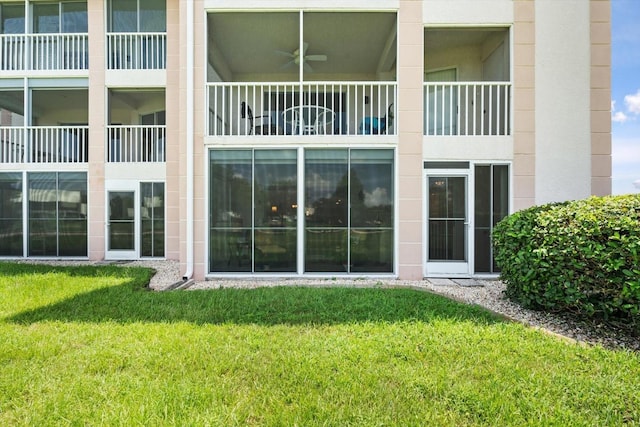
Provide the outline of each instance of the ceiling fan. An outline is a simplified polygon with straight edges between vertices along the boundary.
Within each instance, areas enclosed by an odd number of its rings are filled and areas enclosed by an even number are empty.
[[[307,63],[310,61],[327,61],[327,55],[306,55],[307,50],[309,45],[306,41],[303,45],[302,55],[301,56],[299,47],[292,52],[288,52],[277,50],[275,52],[280,55],[290,58],[291,59],[280,68],[285,68],[294,65],[299,65],[302,59],[304,69],[307,71],[313,71],[313,68]]]

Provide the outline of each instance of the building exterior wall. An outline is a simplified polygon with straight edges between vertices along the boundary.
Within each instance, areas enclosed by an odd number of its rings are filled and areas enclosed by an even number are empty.
[[[591,194],[600,196],[610,194],[611,190],[612,163],[611,158],[611,86],[611,13],[610,0],[591,0],[590,5],[590,38],[591,42],[590,53],[590,72],[591,94],[590,99],[591,117]]]
[[[568,0],[563,2],[537,1],[535,5],[535,62],[536,78],[535,82],[536,142],[536,204],[588,197],[591,191],[591,157],[590,126],[591,115],[589,102],[591,86],[590,77],[590,6],[588,2],[577,0]]]
[[[514,27],[513,56],[514,110],[513,133],[514,137],[513,182],[513,209],[517,211],[535,204],[535,167],[536,163],[535,124],[536,120],[535,101],[536,97],[535,90],[536,73],[535,68],[535,2],[531,0],[516,0],[514,4]]]
[[[608,194],[611,189],[611,128],[610,121],[611,69],[610,0],[348,0],[344,1],[238,0],[167,0],[167,67],[161,70],[108,70],[106,64],[107,2],[88,1],[89,43],[89,70],[62,76],[88,77],[90,151],[87,165],[67,166],[63,169],[88,171],[88,259],[100,260],[106,257],[107,190],[120,182],[161,181],[165,183],[165,258],[179,260],[182,275],[192,272],[195,279],[206,278],[209,267],[209,148],[261,148],[266,143],[251,138],[219,137],[207,134],[208,110],[207,100],[208,44],[207,13],[214,11],[247,10],[292,11],[397,11],[397,61],[396,135],[385,135],[380,146],[395,150],[394,204],[394,276],[404,279],[419,279],[424,277],[428,243],[425,223],[428,196],[424,163],[436,161],[470,161],[469,177],[475,165],[495,164],[508,165],[510,173],[510,213],[539,203]],[[482,62],[470,56],[486,57],[503,41],[508,52],[510,132],[502,136],[425,136],[425,75],[427,61],[438,66],[459,65],[458,81],[482,81]],[[106,163],[107,137],[105,129],[109,123],[109,90],[159,89],[165,91],[167,162],[152,164]],[[433,51],[431,57],[425,42],[427,32],[434,30],[495,30],[496,35],[482,46],[463,46],[449,52]],[[267,147],[297,148],[300,156],[305,147],[373,147],[371,141],[354,136],[329,139],[311,136],[268,143]],[[61,75],[27,71],[0,74],[7,81],[28,77],[57,78]],[[9,165],[0,170],[56,170],[56,165]]]
[[[105,251],[105,150],[105,135],[104,131],[106,122],[105,73],[106,64],[104,55],[105,47],[105,25],[106,19],[104,7],[100,2],[88,2],[89,44],[89,103],[89,123],[91,147],[89,154],[88,176],[89,192],[89,259],[94,260],[104,259]]]
[[[399,223],[398,233],[399,245],[398,255],[399,263],[398,275],[410,279],[416,279],[422,276],[423,243],[422,238],[423,217],[422,186],[422,93],[423,71],[423,25],[421,18],[420,2],[404,0],[400,4],[399,16],[398,77],[398,123],[400,143],[398,147],[398,201]]]

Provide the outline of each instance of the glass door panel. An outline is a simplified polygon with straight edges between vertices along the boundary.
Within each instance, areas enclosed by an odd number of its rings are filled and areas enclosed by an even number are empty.
[[[135,258],[135,245],[136,241],[135,236],[135,191],[108,191],[108,217],[107,250],[109,258]]]
[[[427,176],[428,197],[427,202],[427,275],[454,275],[468,274],[469,270],[468,263],[468,234],[469,230],[468,211],[467,176],[437,175]]]

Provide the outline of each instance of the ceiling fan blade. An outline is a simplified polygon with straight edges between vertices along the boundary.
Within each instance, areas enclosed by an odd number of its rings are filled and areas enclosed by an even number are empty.
[[[307,42],[305,42],[303,43],[303,47],[302,56],[304,56],[305,55],[309,45]]]
[[[304,62],[303,65],[305,71],[309,72],[313,72],[315,70],[306,62]]]
[[[293,58],[296,56],[290,52],[283,51],[281,50],[275,50],[274,52],[279,55],[284,56],[291,58]]]
[[[305,56],[305,61],[326,61],[327,59],[327,55],[309,55]]]
[[[285,69],[290,67],[295,64],[295,61],[293,59],[289,61],[281,66],[280,65],[280,69]]]

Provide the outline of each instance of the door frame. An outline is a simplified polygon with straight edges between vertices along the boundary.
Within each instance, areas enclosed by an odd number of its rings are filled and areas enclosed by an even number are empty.
[[[425,162],[425,167],[423,173],[424,196],[423,201],[423,277],[471,277],[474,270],[473,259],[474,237],[474,219],[473,215],[474,187],[473,162]],[[452,261],[428,261],[429,247],[429,188],[428,181],[429,177],[464,177],[466,184],[466,192],[465,209],[466,213],[465,230],[465,255],[466,261],[462,262]],[[433,167],[429,167],[431,163]]]
[[[105,184],[105,224],[104,228],[105,244],[105,260],[135,260],[139,258],[140,246],[140,209],[139,205],[140,189],[140,185],[138,181],[110,181]],[[109,216],[110,212],[109,193],[113,192],[134,192],[134,246],[133,250],[109,250],[109,231],[110,223]]]

